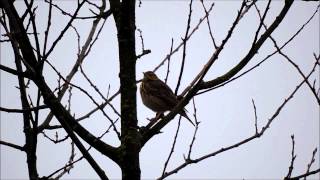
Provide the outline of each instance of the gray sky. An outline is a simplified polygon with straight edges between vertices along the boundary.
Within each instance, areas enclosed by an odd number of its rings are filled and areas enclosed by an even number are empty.
[[[291,157],[291,134],[295,135],[295,151],[297,155],[292,176],[304,173],[311,158],[313,149],[319,146],[319,107],[308,86],[304,85],[281,112],[263,136],[242,146],[185,168],[169,178],[243,178],[247,179],[268,178],[283,178],[287,173]],[[201,121],[192,156],[195,158],[220,149],[253,135],[254,131],[254,112],[251,101],[253,98],[257,107],[258,127],[263,127],[278,107],[302,80],[296,69],[280,55],[275,55],[259,67],[245,76],[223,87],[196,97],[198,121]],[[151,49],[152,53],[145,56],[137,61],[137,79],[141,79],[143,71],[151,70],[158,65],[170,50],[171,37],[174,39],[174,46],[178,45],[185,33],[188,9],[188,1],[142,1],[142,7],[136,9],[136,26],[143,31],[145,49]],[[104,94],[107,94],[108,85],[111,84],[110,93],[115,93],[119,88],[116,33],[113,18],[108,18],[100,37],[83,64],[84,70]],[[217,61],[204,79],[209,80],[225,73],[242,59],[249,49],[257,27],[258,17],[254,8],[243,18]],[[164,163],[169,153],[177,125],[178,116],[163,129],[163,133],[150,140],[141,151],[140,158],[142,178],[156,178],[161,175]],[[283,50],[306,74],[310,71],[314,63],[313,53],[319,54],[319,12],[315,17],[296,38]],[[214,51],[206,23],[203,23],[188,43],[185,71],[179,93],[190,83],[210,57]],[[70,141],[56,145],[39,135],[37,156],[40,176],[46,176],[67,163],[70,152]],[[284,20],[272,35],[280,45],[287,41],[315,11],[317,3],[295,2]],[[232,23],[240,6],[241,1],[217,1],[209,18],[216,41],[220,44]],[[76,60],[77,40],[74,31],[70,29],[49,58],[52,63],[65,77]],[[28,178],[25,154],[1,145],[1,179]],[[24,144],[21,115],[5,113],[1,112],[1,139],[20,145]],[[15,77],[1,71],[1,107],[16,108],[21,106]],[[194,128],[183,119],[175,152],[168,167],[169,171],[184,161],[183,154],[187,154]],[[72,100],[72,112],[79,118],[96,106],[80,91],[74,90]],[[100,111],[80,123],[93,134],[100,135],[110,125]],[[110,178],[121,178],[121,172],[117,165],[94,149],[91,153]],[[86,161],[82,159],[63,179],[98,178]],[[54,10],[49,44],[55,39],[68,20],[58,12]],[[176,85],[182,54],[181,50],[171,58],[171,68],[168,83],[173,89]],[[39,7],[37,17],[41,43],[43,42],[48,6],[36,0]],[[139,94],[137,100],[139,125],[146,125],[154,113],[142,104]],[[1,42],[1,64],[14,68],[13,54],[9,44]],[[246,70],[274,51],[272,42],[268,39],[258,53],[247,66]],[[79,73],[73,78],[72,82],[82,87],[92,94],[97,101],[102,102],[100,97]],[[284,5],[281,1],[272,2],[266,21],[269,26]],[[74,25],[81,35],[81,47],[84,42],[92,21],[77,21]],[[194,1],[191,28],[195,26],[204,13],[200,2]],[[46,65],[45,70],[45,77],[52,90],[57,86],[57,75]],[[115,146],[119,144],[114,133],[109,133],[102,140]],[[73,1],[59,1],[64,9],[73,12],[74,5]],[[156,72],[161,79],[165,79],[166,65]],[[316,87],[319,87],[319,67],[309,82],[316,78]],[[137,31],[137,55],[141,52],[141,42]],[[185,107],[189,112],[189,116],[193,117],[193,108],[191,103]],[[317,153],[315,162],[312,169],[319,168],[319,154]],[[31,84],[29,94],[36,95],[36,88]],[[112,118],[118,118],[109,108],[105,108]],[[119,110],[119,96],[112,102]],[[23,1],[17,1],[16,3],[22,13]],[[43,111],[40,117],[45,118],[49,111]],[[64,137],[65,131],[59,130],[59,137]],[[258,2],[259,7],[265,7],[266,2]],[[88,15],[89,10],[83,10],[80,15]],[[52,138],[56,131],[46,131]],[[208,8],[212,0],[205,3]],[[77,150],[76,157],[82,154]],[[63,102],[67,100],[65,95]]]

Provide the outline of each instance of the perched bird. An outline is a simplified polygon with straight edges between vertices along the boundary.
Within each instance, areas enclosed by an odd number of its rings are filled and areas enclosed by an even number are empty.
[[[144,72],[144,78],[143,76],[142,82],[140,86],[140,92],[143,103],[146,106],[158,114],[161,114],[166,111],[172,110],[178,103],[177,97],[176,96],[170,88],[170,87],[157,77],[156,74],[151,71],[146,71],[148,72]],[[187,115],[185,109],[183,109],[179,114],[187,119],[190,123],[194,124],[191,120]]]

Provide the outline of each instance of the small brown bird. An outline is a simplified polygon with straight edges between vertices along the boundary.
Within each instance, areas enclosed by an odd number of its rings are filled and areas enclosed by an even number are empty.
[[[157,77],[156,74],[151,71],[146,71],[148,72],[144,72],[144,76],[142,80],[142,82],[140,86],[140,92],[143,103],[146,106],[158,114],[161,114],[166,111],[172,110],[178,103],[177,97],[176,96],[170,88],[170,87]],[[187,119],[194,127],[194,123],[191,120],[187,115],[185,111],[185,109],[183,109],[179,114]]]

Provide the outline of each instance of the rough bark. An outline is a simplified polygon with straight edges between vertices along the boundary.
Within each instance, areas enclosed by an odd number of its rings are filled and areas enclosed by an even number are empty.
[[[136,71],[135,73],[136,66],[135,37],[135,0],[122,1],[121,4],[119,1],[111,0],[110,2],[113,14],[117,27],[118,35],[119,51],[120,71],[119,75],[120,79],[121,105],[121,161],[120,165],[122,170],[122,179],[140,179],[140,172],[139,153],[141,148],[140,144],[141,138],[137,125],[136,98]]]

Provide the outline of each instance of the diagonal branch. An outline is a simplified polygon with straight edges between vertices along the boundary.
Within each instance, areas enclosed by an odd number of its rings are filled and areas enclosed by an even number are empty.
[[[0,64],[0,69],[11,74],[24,77],[27,78],[31,78],[29,74],[25,72],[19,72],[13,69],[6,66]]]
[[[26,151],[25,147],[24,146],[20,146],[15,144],[0,140],[0,144],[6,146],[16,149],[22,151]]]
[[[99,23],[102,17],[100,16],[98,16],[98,18],[94,20],[93,21],[90,31],[86,40],[86,41],[82,47],[81,52],[80,52],[76,61],[74,65],[69,73],[66,77],[66,81],[69,82],[71,82],[71,80],[77,72],[79,68],[79,67],[83,62],[86,56],[89,52],[90,47],[90,42],[91,42],[96,31]],[[39,126],[38,131],[40,132],[49,125],[53,117],[53,114],[50,112],[42,124]],[[58,99],[61,100],[68,88],[68,83],[64,83],[62,88],[58,94]],[[100,10],[100,14],[102,14],[104,10],[104,6],[102,6]]]
[[[225,38],[222,42],[218,49],[214,52],[212,56],[204,67],[191,84],[197,82],[197,84],[191,88],[191,85],[185,89],[192,88],[189,92],[175,107],[175,108],[158,123],[150,129],[146,131],[143,135],[143,144],[145,143],[156,134],[167,124],[174,118],[176,114],[182,110],[185,105],[189,102],[199,89],[200,82],[202,82],[202,80],[206,73],[207,73],[211,66],[218,57],[224,46],[227,43],[240,19],[242,11],[244,8],[245,4],[244,0],[239,11],[238,12],[237,16],[228,32],[226,37]],[[183,96],[183,93],[186,93],[186,89],[182,94]]]
[[[263,44],[266,40],[271,34],[279,25],[282,21],[293,3],[293,0],[285,0],[285,4],[280,13],[276,18],[269,28],[265,31],[257,41],[251,48],[245,57],[234,67],[226,73],[224,75],[220,76],[215,79],[205,82],[201,83],[199,89],[207,89],[218,85],[228,80],[238,73],[241,69],[242,70],[258,51]]]
[[[92,167],[102,179],[107,179],[104,173],[91,156],[86,150],[80,141],[76,136],[73,131],[73,130],[77,133],[88,143],[93,146],[99,151],[107,156],[116,162],[118,161],[117,154],[117,149],[103,142],[95,137],[79,124],[63,106],[58,98],[54,94],[46,83],[43,77],[37,68],[37,62],[31,45],[25,30],[22,22],[15,8],[12,3],[7,0],[2,0],[0,4],[5,10],[8,15],[10,22],[14,31],[20,33],[14,33],[13,36],[18,42],[25,61],[28,70],[32,72],[33,82],[37,85],[41,92],[44,100],[44,103],[48,106],[74,142]]]
[[[280,113],[287,103],[293,98],[295,94],[306,81],[306,79],[305,79],[300,83],[299,83],[295,89],[293,91],[284,101],[276,110],[270,118],[269,118],[267,123],[262,128],[259,132],[241,141],[229,146],[225,147],[223,147],[220,149],[211,153],[204,155],[198,158],[192,159],[186,159],[185,162],[168,172],[167,172],[162,176],[158,179],[163,179],[175,173],[176,173],[187,166],[191,164],[194,164],[209,158],[217,155],[224,152],[238,147],[262,136],[270,126],[271,124]],[[310,77],[313,72],[314,72],[315,68],[319,62],[319,57],[307,77],[307,78]]]
[[[189,7],[189,13],[187,22],[187,26],[185,34],[185,37],[182,39],[183,43],[183,49],[182,60],[181,64],[180,71],[178,79],[177,85],[175,89],[174,94],[177,95],[178,93],[178,89],[179,89],[182,77],[185,63],[186,55],[187,38],[189,33],[191,20],[192,14],[192,6],[193,0],[190,0]]]

